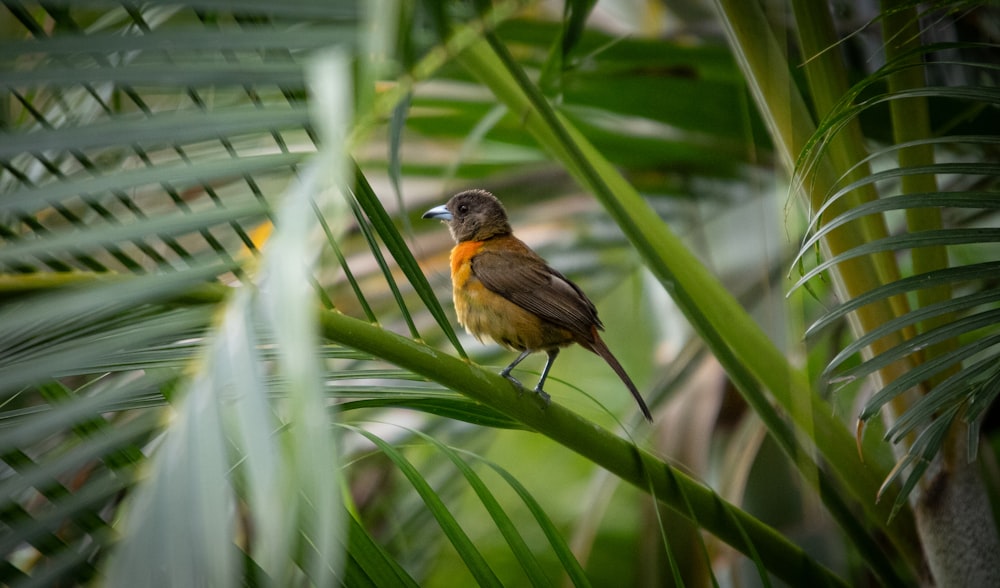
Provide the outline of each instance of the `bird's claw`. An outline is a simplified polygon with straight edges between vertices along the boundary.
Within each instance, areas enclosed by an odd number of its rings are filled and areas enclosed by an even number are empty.
[[[518,379],[517,379],[508,372],[503,371],[498,374],[507,379],[513,383],[518,389],[518,396],[522,395],[525,388]]]
[[[526,389],[520,381],[506,371],[501,371],[499,375],[507,379],[513,383],[517,389],[519,397],[523,396]],[[546,407],[551,406],[551,396],[540,387],[537,386],[531,390],[543,401]]]

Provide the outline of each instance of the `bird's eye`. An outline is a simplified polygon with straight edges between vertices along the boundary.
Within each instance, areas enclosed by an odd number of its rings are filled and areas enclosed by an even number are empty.
[[[462,204],[458,206],[458,212],[462,214],[467,213],[469,209],[468,205]]]

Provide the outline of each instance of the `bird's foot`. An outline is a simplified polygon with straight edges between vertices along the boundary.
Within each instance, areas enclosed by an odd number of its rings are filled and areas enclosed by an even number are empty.
[[[498,374],[500,375],[514,384],[518,391],[518,397],[521,397],[527,389],[523,385],[518,379],[511,375],[509,369],[505,369]],[[532,389],[532,392],[540,398],[546,407],[551,405],[551,396],[543,390],[540,385]]]
[[[536,386],[532,391],[539,396],[542,400],[546,406],[546,407],[551,405],[551,399],[550,395],[545,392],[541,387]]]
[[[502,370],[499,374],[513,383],[517,387],[519,396],[522,395],[525,389],[519,380],[510,374],[509,370]]]

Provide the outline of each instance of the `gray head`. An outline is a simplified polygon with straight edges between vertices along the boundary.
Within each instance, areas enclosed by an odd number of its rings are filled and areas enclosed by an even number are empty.
[[[447,203],[429,210],[423,214],[421,218],[436,218],[447,222],[450,231],[456,242],[473,241],[480,241],[498,236],[511,234],[511,230],[504,207],[494,195],[482,189],[474,189],[459,193],[449,199]]]

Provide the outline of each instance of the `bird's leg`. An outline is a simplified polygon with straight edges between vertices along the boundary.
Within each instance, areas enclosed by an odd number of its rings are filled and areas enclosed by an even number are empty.
[[[547,361],[543,369],[539,380],[534,389],[535,393],[542,397],[546,404],[551,404],[551,397],[544,391],[543,386],[551,368],[559,352],[559,348],[547,350]]]
[[[523,389],[523,385],[515,378],[511,374],[512,369],[516,366],[530,354],[532,350],[523,350],[516,359],[500,372],[500,375],[509,380],[519,387],[519,389]]]

